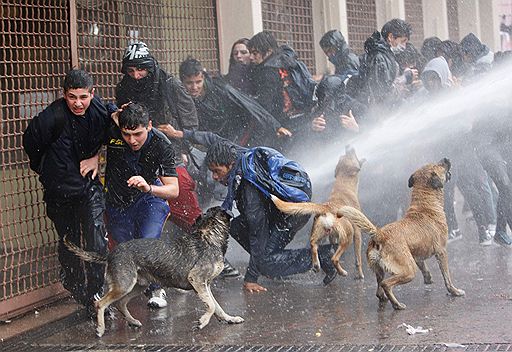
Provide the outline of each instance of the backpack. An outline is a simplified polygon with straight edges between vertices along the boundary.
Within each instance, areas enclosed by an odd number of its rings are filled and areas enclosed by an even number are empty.
[[[312,186],[309,176],[302,166],[296,162],[286,158],[280,153],[272,148],[264,147],[257,147],[249,149],[242,157],[241,161],[243,178],[247,180],[261,191],[268,197],[272,194],[277,196],[282,199],[292,202],[306,202],[311,200],[312,192]]]

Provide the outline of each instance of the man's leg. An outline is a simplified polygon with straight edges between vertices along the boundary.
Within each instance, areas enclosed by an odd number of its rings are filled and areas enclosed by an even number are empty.
[[[169,214],[170,209],[168,203],[163,199],[148,195],[145,195],[134,204],[134,209],[136,209],[135,217],[138,238],[160,238],[165,221]],[[155,283],[151,283],[146,293],[151,296],[148,302],[148,306],[155,308],[162,308],[167,306],[166,295],[165,290]]]
[[[308,217],[303,217],[296,222],[295,226],[280,228],[274,224],[270,224],[270,234],[265,246],[264,255],[258,259],[258,267],[262,275],[275,278],[288,276],[309,271],[312,267],[312,258],[310,248],[296,249],[284,249],[293,239],[296,233],[307,223]],[[329,283],[336,275],[336,271],[330,259],[332,252],[332,245],[323,245],[319,247],[319,256],[321,267],[329,277]]]
[[[63,238],[67,237],[68,241],[82,248],[81,239],[81,229],[80,218],[78,213],[79,209],[79,204],[69,203],[63,204],[47,203],[47,214],[54,224],[59,237],[58,250],[58,258],[61,266],[60,279],[65,289],[69,291],[75,300],[79,303],[85,305],[88,303],[86,296],[85,279],[85,275],[81,260],[74,253],[70,252],[63,242]]]
[[[107,250],[106,231],[104,222],[105,202],[101,185],[97,184],[90,187],[86,198],[81,207],[80,213],[82,226],[83,236],[86,250],[102,254],[106,254]],[[87,262],[85,264],[86,269],[87,285],[86,298],[92,303],[94,300],[94,295],[98,293],[100,294],[103,287],[105,268],[103,264]]]

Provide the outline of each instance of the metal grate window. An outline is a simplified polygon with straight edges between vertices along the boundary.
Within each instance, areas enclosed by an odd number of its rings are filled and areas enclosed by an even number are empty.
[[[420,50],[422,44],[424,39],[423,13],[422,4],[422,0],[404,0],[405,12],[405,21],[409,23],[412,28],[412,34],[410,40],[413,45],[419,50]]]
[[[448,27],[449,39],[458,42],[460,39],[459,27],[458,14],[458,0],[446,0],[447,9]]]
[[[135,41],[145,41],[161,67],[177,76],[179,64],[189,56],[193,56],[202,62],[205,67],[214,72],[219,72],[218,40],[214,0],[196,0],[192,2],[185,0],[174,0],[172,4],[163,0],[121,0],[117,1],[77,0],[78,48],[80,65],[84,67],[95,76],[96,85],[105,99],[113,99],[115,85],[121,80],[120,69],[124,47]]]
[[[218,45],[215,0],[42,0],[3,0],[0,6],[0,40],[2,47],[0,54],[0,200],[0,317],[16,315],[63,292],[59,282],[59,265],[57,257],[57,235],[50,220],[46,217],[42,191],[37,175],[29,170],[28,161],[22,147],[22,135],[29,120],[61,95],[60,83],[71,66],[79,66],[92,73],[99,94],[109,100],[114,100],[114,88],[121,78],[120,71],[122,55],[130,41],[145,40],[164,69],[176,74],[180,62],[190,54],[202,61],[207,68],[215,72],[219,70]]]
[[[2,19],[0,33],[2,48],[0,52],[0,103],[1,110],[0,131],[0,231],[1,240],[0,249],[0,300],[5,303],[0,308],[0,315],[8,309],[13,311],[30,302],[22,301],[5,301],[15,297],[30,293],[39,288],[47,287],[56,282],[58,277],[58,262],[56,256],[56,237],[51,222],[46,218],[42,197],[42,191],[36,174],[29,171],[28,163],[22,147],[22,135],[28,121],[48,104],[60,95],[60,82],[66,69],[69,65],[69,43],[68,12],[66,2],[37,0],[27,1],[21,3],[17,0],[3,0],[1,6],[0,15]]]
[[[312,74],[314,74],[315,68],[315,61],[313,29],[312,8],[311,0],[261,0],[262,9],[263,29],[272,32],[279,43],[290,45],[297,53],[299,59],[305,63]]]
[[[354,52],[361,55],[364,51],[364,43],[369,36],[377,29],[376,12],[375,0],[347,0],[346,2],[347,12],[349,45]]]

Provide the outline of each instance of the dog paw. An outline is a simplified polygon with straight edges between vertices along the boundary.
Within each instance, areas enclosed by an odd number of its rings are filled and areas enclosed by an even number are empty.
[[[346,270],[339,268],[337,268],[338,274],[345,277],[349,274],[348,273]]]
[[[106,328],[97,328],[96,331],[96,335],[99,339],[100,338],[104,335],[105,329]]]
[[[402,303],[398,302],[392,304],[394,309],[397,310],[402,310],[406,309],[406,305]]]
[[[424,279],[424,284],[429,285],[433,284],[434,282],[431,278],[429,279]]]
[[[454,296],[463,296],[465,295],[465,291],[461,289],[457,289],[455,288],[453,289],[452,289],[450,293]]]
[[[355,273],[354,278],[356,280],[364,280],[364,274],[358,274],[360,273],[356,274]]]
[[[244,321],[244,319],[242,317],[238,316],[231,316],[225,320],[230,324],[236,324],[243,323]]]
[[[318,273],[321,269],[320,265],[318,264],[314,264],[312,270],[316,273]]]
[[[133,320],[128,322],[129,326],[134,327],[141,327],[142,325],[140,321],[135,319]]]

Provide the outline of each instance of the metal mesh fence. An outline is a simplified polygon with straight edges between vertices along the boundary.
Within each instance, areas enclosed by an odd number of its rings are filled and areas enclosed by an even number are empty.
[[[375,0],[346,0],[348,27],[348,34],[349,44],[351,48],[355,53],[360,54],[364,53],[364,43],[369,36],[377,29],[376,12]]]
[[[0,52],[0,147],[0,316],[19,314],[37,302],[42,302],[63,291],[58,284],[59,268],[57,257],[57,236],[50,220],[46,217],[41,187],[36,174],[29,170],[28,161],[22,147],[22,135],[30,119],[61,95],[60,83],[70,67],[79,66],[92,73],[99,94],[108,100],[114,100],[114,87],[121,78],[119,71],[124,48],[132,41],[144,40],[164,69],[176,74],[180,62],[189,55],[196,57],[210,70],[218,72],[218,45],[215,0],[75,0],[2,0],[0,7],[1,26],[0,37],[2,48]]]
[[[311,0],[261,0],[263,23],[263,28],[272,32],[279,44],[288,44],[296,51],[300,60],[304,62],[313,75],[315,72],[315,67],[313,27],[312,5]]]
[[[422,0],[404,0],[405,14],[405,21],[411,25],[412,29],[412,33],[410,41],[418,50],[420,49],[424,39],[423,13]]]

